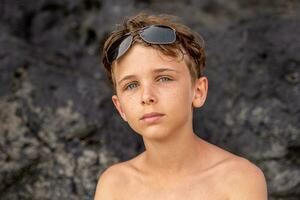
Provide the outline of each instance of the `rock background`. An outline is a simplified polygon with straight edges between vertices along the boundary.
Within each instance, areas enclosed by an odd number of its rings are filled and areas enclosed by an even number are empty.
[[[112,92],[107,83],[99,58],[99,51],[104,39],[116,23],[120,23],[124,16],[130,16],[141,10],[147,10],[178,15],[183,22],[204,36],[207,48],[207,61],[206,74],[209,79],[209,95],[204,108],[194,111],[194,130],[203,138],[238,155],[244,156],[259,166],[264,172],[267,179],[270,200],[295,200],[300,198],[300,64],[300,2],[296,0],[250,0],[246,1],[230,0],[166,0],[162,1],[114,0],[0,0],[0,183],[0,200],[11,199],[92,199],[99,174],[107,167],[114,163],[130,159],[144,150],[142,139],[130,129],[128,125],[121,120],[111,101]]]

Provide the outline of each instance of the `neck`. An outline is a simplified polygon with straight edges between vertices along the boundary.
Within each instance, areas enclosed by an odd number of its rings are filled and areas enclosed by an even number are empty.
[[[199,154],[201,155],[203,150],[201,147],[201,139],[195,134],[191,128],[190,130],[184,129],[171,133],[171,137],[161,141],[150,141],[144,138],[144,142],[146,150],[144,157],[144,161],[147,167],[154,173],[159,174],[157,175],[163,174],[164,176],[168,176],[184,174],[192,170],[193,166],[195,169],[195,164],[199,162]]]

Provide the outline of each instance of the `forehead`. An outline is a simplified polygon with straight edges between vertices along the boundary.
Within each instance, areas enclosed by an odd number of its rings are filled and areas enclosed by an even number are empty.
[[[182,53],[178,53],[178,56],[174,57],[170,56],[164,54],[158,50],[151,47],[139,44],[134,44],[122,57],[115,61],[112,66],[113,68],[113,74],[117,80],[123,76],[131,74],[145,74],[149,73],[158,72],[160,68],[166,68],[173,69],[173,71],[183,72],[187,69],[186,62],[187,56],[183,55]]]

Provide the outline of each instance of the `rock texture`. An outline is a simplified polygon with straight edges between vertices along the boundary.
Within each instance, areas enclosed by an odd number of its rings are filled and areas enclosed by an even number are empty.
[[[36,1],[0,0],[0,167],[0,199],[92,199],[99,174],[107,167],[114,163],[132,158],[144,150],[142,139],[129,128],[121,119],[111,103],[112,93],[100,64],[99,51],[105,38],[116,23],[120,23],[124,16],[130,16],[141,10],[146,10],[179,15],[183,22],[204,36],[207,48],[207,61],[206,74],[209,80],[209,94],[205,107],[194,112],[194,128],[199,136],[238,155],[242,155],[258,165],[265,173],[267,180],[270,200],[293,200],[300,199],[300,68],[300,18],[300,2],[291,0],[234,1],[216,0],[155,1],[113,0],[42,0]]]

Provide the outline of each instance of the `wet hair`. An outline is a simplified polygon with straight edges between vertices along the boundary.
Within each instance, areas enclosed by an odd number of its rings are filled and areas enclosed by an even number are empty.
[[[151,44],[147,43],[141,39],[138,35],[134,35],[134,43],[137,43],[157,49],[158,51],[167,56],[176,57],[182,56],[183,59],[187,54],[190,59],[185,59],[188,68],[191,76],[192,84],[194,83],[196,79],[203,76],[203,69],[205,66],[205,60],[204,41],[201,35],[200,35],[178,21],[178,18],[172,15],[160,14],[162,15],[152,15],[145,12],[141,12],[136,15],[128,18],[124,20],[123,24],[119,25],[116,30],[111,33],[106,40],[102,52],[102,59],[108,80],[115,92],[116,90],[116,83],[114,78],[113,69],[113,63],[111,64],[107,61],[106,56],[106,52],[109,47],[116,41],[122,37],[128,32],[135,33],[142,28],[146,26],[153,25],[165,25],[171,27],[176,30],[176,35],[177,39],[175,43],[162,45],[158,44]]]

